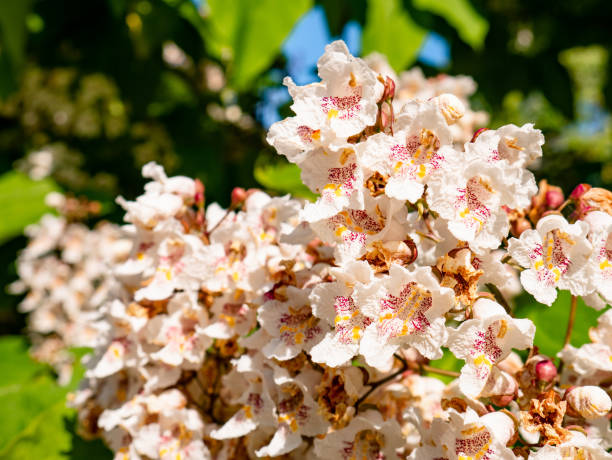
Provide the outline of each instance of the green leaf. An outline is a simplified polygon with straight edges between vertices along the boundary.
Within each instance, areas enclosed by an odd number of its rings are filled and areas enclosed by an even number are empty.
[[[4,0],[0,2],[0,57],[6,53],[13,78],[16,78],[17,73],[22,67],[25,57],[25,48],[27,36],[26,18],[31,8],[32,0]]]
[[[56,184],[50,178],[39,181],[34,181],[24,174],[16,171],[11,171],[0,176],[0,207],[3,211],[3,217],[0,221],[0,243],[21,233],[26,226],[39,220],[42,215],[51,210],[44,202],[45,196],[50,192],[59,190]]]
[[[562,349],[569,316],[571,297],[569,291],[559,291],[557,299],[550,307],[536,302],[529,294],[522,294],[517,300],[517,306],[514,311],[514,316],[518,318],[530,318],[536,326],[536,332],[534,343],[543,354],[553,357]],[[597,325],[597,319],[602,314],[587,305],[579,298],[570,344],[577,347],[589,342],[588,329]]]
[[[408,14],[401,6],[400,0],[369,0],[366,15],[366,23],[363,32],[363,55],[376,51],[386,55],[391,66],[397,71],[401,71],[415,61],[426,34],[427,30],[416,24]]]
[[[228,75],[230,84],[240,90],[247,88],[250,83],[271,64],[280,51],[282,44],[298,19],[312,7],[313,0],[260,0],[256,1],[246,0],[208,0],[207,5],[208,10],[206,46],[211,54],[228,63]]]
[[[456,29],[459,36],[463,41],[475,49],[482,49],[489,26],[488,21],[475,10],[468,0],[413,0],[413,4],[415,8],[431,12],[444,18],[450,25]]]
[[[23,337],[11,336],[0,337],[0,353],[3,358],[0,362],[0,403],[5,415],[0,426],[0,458],[8,460],[44,458],[45,459],[61,459],[84,458],[84,452],[89,459],[112,458],[110,453],[101,441],[90,442],[79,439],[75,430],[76,412],[66,406],[66,396],[69,391],[75,389],[83,374],[83,369],[76,360],[74,376],[70,385],[61,388],[57,383],[53,374],[48,366],[32,361],[28,354],[26,341]],[[74,353],[76,358],[89,350],[75,348]]]
[[[316,195],[311,192],[303,183],[300,176],[300,170],[298,166],[288,162],[281,158],[271,161],[266,159],[263,155],[257,158],[254,170],[254,177],[261,185],[272,191],[280,193],[289,193],[297,197],[306,198],[312,200],[316,199]]]

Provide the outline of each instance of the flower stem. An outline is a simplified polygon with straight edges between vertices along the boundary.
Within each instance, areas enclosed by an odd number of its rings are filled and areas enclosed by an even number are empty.
[[[577,304],[577,296],[572,295],[571,300],[570,311],[569,316],[566,333],[565,335],[564,346],[568,344],[570,340],[575,319],[576,310]]]
[[[441,375],[457,378],[461,375],[457,372],[443,369],[436,368],[428,365],[421,365],[420,367],[422,371],[428,372],[431,373],[435,373]]]
[[[393,356],[402,362],[402,368],[395,372],[371,384],[371,388],[362,396],[357,400],[354,406],[356,411],[357,412],[361,403],[375,390],[382,385],[392,380],[407,370],[408,370],[408,364],[403,358],[396,354]]]

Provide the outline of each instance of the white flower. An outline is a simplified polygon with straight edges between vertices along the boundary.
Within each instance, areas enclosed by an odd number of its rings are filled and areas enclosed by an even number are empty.
[[[275,426],[274,403],[269,393],[270,382],[264,373],[265,369],[261,354],[254,357],[244,355],[237,360],[235,369],[243,374],[248,383],[248,387],[240,396],[237,401],[231,401],[243,405],[221,428],[211,431],[211,437],[218,440],[235,438],[244,436],[261,426]]]
[[[349,425],[344,428],[329,433],[322,439],[315,439],[315,453],[319,458],[344,459],[391,460],[397,458],[397,450],[403,447],[403,441],[398,423],[393,419],[384,421],[379,413],[375,411],[367,411],[353,419]]]
[[[402,346],[413,346],[425,357],[435,359],[442,356],[441,346],[447,337],[444,314],[453,307],[453,293],[451,289],[441,287],[433,276],[430,268],[419,267],[411,271],[394,264],[389,271],[389,275],[379,279],[366,290],[362,291],[356,300],[365,315],[374,321],[367,327],[363,336],[360,349],[368,364],[382,370],[388,370],[393,362],[393,354]]]
[[[509,242],[508,252],[521,266],[527,268],[520,275],[521,282],[526,291],[533,295],[540,302],[551,306],[556,297],[556,287],[563,289],[569,289],[573,295],[582,295],[587,293],[589,280],[582,276],[575,276],[586,263],[591,253],[592,247],[585,237],[588,231],[588,224],[580,221],[570,225],[561,215],[549,215],[539,220],[535,230],[527,230],[522,233],[519,239],[512,238]]]
[[[258,309],[258,319],[260,324],[273,338],[262,350],[266,357],[287,360],[293,358],[303,350],[308,351],[322,339],[327,329],[318,317],[313,316],[309,299],[309,290],[299,289],[293,286],[288,286],[286,291],[287,295],[287,301],[272,300],[265,303]]]
[[[451,351],[457,358],[464,359],[466,363],[461,372],[460,381],[460,388],[468,397],[478,397],[483,390],[491,374],[493,366],[509,355],[513,348],[524,349],[532,346],[535,332],[535,327],[529,319],[516,319],[509,316],[505,311],[502,306],[488,299],[479,299],[474,304],[473,308],[475,319],[465,321],[456,329],[450,329],[448,344]]]
[[[588,276],[591,284],[590,290],[594,291],[583,297],[584,301],[589,305],[597,309],[602,309],[607,304],[612,304],[612,216],[606,213],[597,211],[589,213],[585,218],[585,220],[591,227],[588,237],[593,246],[592,254],[585,267],[586,272],[584,276]]]
[[[240,336],[247,334],[256,324],[256,310],[248,305],[241,297],[237,291],[234,295],[227,294],[215,299],[211,308],[211,311],[214,315],[209,325],[204,329],[204,333],[209,336],[215,338],[228,339],[237,335]]]
[[[365,142],[357,145],[358,155],[368,170],[382,174],[386,178],[385,195],[404,201],[415,202],[423,195],[424,187],[432,173],[442,167],[448,153],[453,154],[453,150],[445,150],[444,146],[449,146],[452,142],[450,130],[435,102],[415,102],[406,105],[394,125],[395,135],[391,136],[382,133],[372,136]]]
[[[540,130],[534,129],[532,124],[525,124],[520,128],[510,123],[496,130],[488,130],[480,134],[474,142],[465,143],[465,149],[466,153],[494,162],[505,160],[509,165],[520,168],[528,166],[543,155],[541,146],[544,144],[544,137]]]
[[[547,460],[570,459],[581,460],[579,459],[600,460],[607,460],[612,459],[612,455],[607,452],[595,442],[589,439],[579,432],[572,432],[572,438],[569,440],[557,446],[553,446],[547,445],[529,455],[529,460]]]
[[[368,285],[373,279],[373,272],[368,263],[363,261],[351,261],[341,268],[334,268],[329,271],[337,281],[317,285],[311,293],[310,298],[314,315],[327,321],[335,330],[326,334],[323,340],[310,350],[310,354],[314,362],[324,363],[331,367],[338,367],[344,365],[359,351],[361,339],[366,327],[372,322],[372,318],[365,316],[355,301],[355,292],[361,286]]]
[[[338,152],[319,149],[311,153],[307,161],[301,164],[302,170],[301,176],[303,181],[312,191],[321,195],[316,203],[307,203],[302,216],[304,220],[311,222],[331,217],[345,208],[363,209],[363,176],[361,168],[357,162],[357,158],[353,149],[348,147]]]
[[[312,222],[311,227],[319,237],[326,243],[336,243],[335,254],[337,262],[341,263],[358,258],[366,252],[366,248],[374,242],[384,239],[402,241],[407,233],[405,227],[406,217],[406,210],[402,202],[382,196],[373,199],[368,193],[365,198],[365,209],[346,209],[327,219]]]
[[[457,239],[468,242],[473,251],[480,252],[486,249],[496,249],[509,230],[508,218],[502,206],[513,208],[522,208],[528,206],[530,197],[537,191],[532,173],[524,174],[524,170],[509,168],[503,163],[490,163],[483,160],[465,158],[456,151],[454,156],[448,156],[449,160],[448,165],[436,173],[429,181],[427,200],[431,208],[449,221],[449,230]]]
[[[206,312],[197,302],[192,293],[180,293],[173,297],[168,304],[168,314],[158,315],[151,319],[147,325],[147,334],[151,337],[150,342],[161,346],[160,350],[150,355],[154,359],[158,359],[164,363],[173,366],[183,366],[187,368],[197,368],[203,361],[206,349],[212,344],[212,339],[205,335],[203,331],[208,322],[208,316]]]
[[[275,148],[291,162],[300,163],[307,158],[310,151],[322,145],[334,147],[346,142],[347,138],[361,132],[365,127],[375,124],[378,111],[377,103],[382,94],[383,86],[377,79],[377,75],[361,60],[351,56],[344,42],[336,41],[326,47],[324,55],[319,59],[318,66],[321,82],[299,87],[288,77],[284,81],[293,99],[292,109],[297,116],[276,123],[271,127],[267,139]]]
[[[303,370],[296,378],[291,378],[284,370],[277,368],[273,379],[276,386],[276,416],[278,425],[275,433],[268,445],[263,447],[256,451],[256,455],[260,457],[268,456],[272,457],[285,454],[299,447],[302,442],[302,436],[316,436],[325,433],[329,425],[318,412],[318,406],[312,397],[310,393],[320,380],[320,374],[310,369]]]
[[[331,127],[338,137],[345,138],[360,132],[367,126],[374,124],[378,110],[377,103],[382,94],[383,86],[378,80],[375,72],[371,70],[363,60],[351,56],[344,42],[336,41],[326,46],[325,52],[317,63],[319,75],[326,86],[327,94],[321,101],[320,110],[325,113]]]
[[[207,269],[206,250],[201,239],[194,235],[169,235],[160,242],[157,252],[157,265],[155,273],[149,284],[135,293],[136,300],[148,299],[153,300],[159,300],[167,298],[177,289],[197,289]]]
[[[471,459],[490,460],[496,459],[511,460],[516,460],[515,454],[505,445],[514,435],[515,429],[513,420],[508,416],[500,412],[492,412],[480,417],[475,411],[468,407],[465,412],[459,413],[452,409],[448,410],[448,421],[441,418],[435,418],[429,430],[424,435],[423,447],[419,447],[412,452],[410,459],[417,460],[427,458],[443,458],[449,460],[467,460]]]
[[[584,386],[571,389],[566,395],[566,399],[571,407],[583,417],[587,419],[592,419],[604,416],[612,409],[612,401],[606,392],[598,386]]]

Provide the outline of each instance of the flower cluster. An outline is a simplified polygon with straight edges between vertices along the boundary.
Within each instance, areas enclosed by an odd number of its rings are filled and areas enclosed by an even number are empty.
[[[103,221],[92,230],[77,221],[77,217],[83,217],[92,211],[97,211],[95,203],[82,202],[52,192],[47,198],[48,204],[55,207],[61,215],[45,214],[37,224],[27,227],[25,232],[30,240],[26,248],[21,252],[17,261],[19,279],[9,287],[13,294],[27,293],[19,307],[20,312],[28,313],[28,332],[33,345],[31,352],[36,359],[51,364],[57,371],[60,383],[68,383],[72,374],[72,357],[68,349],[74,347],[93,347],[98,339],[97,324],[102,320],[101,307],[112,295],[116,281],[111,272],[113,267],[127,259],[133,241],[121,232],[119,226]]]
[[[561,353],[563,372],[534,346],[535,326],[529,319],[515,318],[508,300],[523,288],[541,302],[551,305],[560,288],[600,309],[612,300],[612,220],[601,200],[604,192],[576,193],[564,201],[561,191],[542,182],[539,189],[528,167],[542,155],[543,135],[530,124],[471,132],[480,117],[470,110],[467,98],[474,88],[470,79],[446,77],[426,81],[417,70],[397,77],[378,56],[365,61],[351,57],[343,41],[329,44],[317,67],[322,81],[301,87],[286,79],[296,115],[272,125],[267,140],[301,171],[303,182],[320,197],[314,202],[302,202],[286,197],[271,197],[259,190],[234,189],[229,209],[205,204],[203,184],[186,177],[169,177],[154,162],[144,166],[145,193],[134,201],[117,200],[126,211],[124,233],[131,241],[131,253],[112,267],[112,293],[98,311],[94,352],[80,390],[71,397],[84,435],[103,437],[119,459],[350,458],[379,459],[500,459],[612,458],[609,422],[612,343],[612,315],[603,314],[589,344],[577,349],[568,345]],[[463,363],[461,373],[435,368],[430,361],[452,356]],[[455,377],[449,384],[430,376],[433,372]],[[512,350],[530,350],[521,357]]]

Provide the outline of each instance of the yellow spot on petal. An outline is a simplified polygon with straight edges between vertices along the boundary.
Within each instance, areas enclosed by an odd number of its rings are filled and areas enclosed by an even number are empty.
[[[328,111],[327,118],[330,119],[334,118],[338,116],[338,111],[336,109],[332,109]]]
[[[480,355],[474,359],[474,364],[479,367],[484,365],[485,366],[491,369],[492,365],[492,364],[490,360],[483,354]]]

